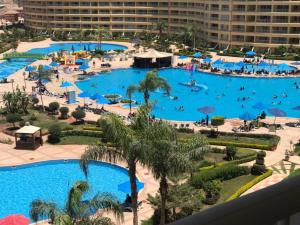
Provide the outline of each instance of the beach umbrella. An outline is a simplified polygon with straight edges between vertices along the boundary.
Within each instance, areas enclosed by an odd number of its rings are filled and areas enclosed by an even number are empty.
[[[85,60],[79,58],[75,60],[75,62],[76,64],[80,64],[85,62]]]
[[[85,64],[81,64],[83,65],[80,65],[79,69],[81,70],[85,70],[89,69],[89,65]]]
[[[263,61],[258,64],[258,65],[262,67],[266,67],[270,65],[269,64]]]
[[[84,106],[85,104],[85,99],[91,97],[90,93],[86,92],[80,92],[82,93],[78,94],[78,97],[83,98],[84,98]]]
[[[211,58],[207,57],[202,61],[205,63],[211,63],[212,62]]]
[[[208,125],[208,119],[209,121],[208,114],[209,114],[215,111],[215,107],[211,106],[203,106],[205,107],[201,107],[197,109],[198,111],[204,114],[206,114],[206,125]]]
[[[106,99],[106,98],[101,95],[96,99],[96,103],[101,104],[109,104],[110,102],[110,101]]]
[[[0,225],[28,225],[30,221],[29,219],[24,216],[20,214],[14,214],[9,216],[8,216],[0,220]]]
[[[252,106],[252,108],[260,110],[264,110],[268,108],[268,105],[261,102],[260,102],[256,103],[256,104]]]
[[[59,86],[62,88],[73,86],[72,85],[70,82],[66,81],[65,82],[61,82],[63,83]]]
[[[255,120],[256,118],[256,116],[248,112],[247,112],[243,113],[243,114],[239,116],[239,119],[246,121]]]
[[[203,55],[199,52],[198,52],[192,55],[194,56],[192,57],[199,58]]]
[[[245,55],[252,56],[256,55],[256,52],[252,51],[249,51],[245,53],[247,54]]]
[[[131,193],[131,186],[130,181],[127,181],[118,185],[118,190],[124,193]],[[136,183],[137,191],[139,191],[144,188],[144,183],[141,182],[137,180],[136,179]]]
[[[88,97],[93,100],[97,100],[97,99],[102,97],[103,96],[98,93],[95,93],[97,94],[93,94],[92,96]]]
[[[220,58],[218,59],[213,63],[216,64],[222,64],[223,63],[221,59]]]
[[[239,66],[242,67],[246,64],[242,61],[239,62],[235,64]]]
[[[43,70],[51,70],[53,68],[51,66],[47,65],[42,65]]]
[[[291,65],[297,65],[295,66],[300,65],[300,62],[298,61],[291,63]]]
[[[36,68],[32,66],[28,66],[25,70],[27,72],[32,72],[38,70]]]
[[[50,64],[50,66],[56,67],[60,65],[58,62],[52,61]]]
[[[287,71],[291,70],[291,67],[288,65],[284,63],[282,63],[278,65],[277,68],[278,71]]]
[[[275,125],[276,117],[285,117],[287,115],[286,112],[278,108],[270,108],[269,107],[268,112],[275,117],[274,122]],[[276,133],[276,129],[275,127],[275,131]]]
[[[188,58],[188,57],[184,55],[181,55],[177,58],[183,60]]]

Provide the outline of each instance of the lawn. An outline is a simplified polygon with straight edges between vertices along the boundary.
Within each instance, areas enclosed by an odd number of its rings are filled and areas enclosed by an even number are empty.
[[[99,138],[92,137],[86,136],[64,136],[66,137],[62,137],[59,143],[56,144],[61,145],[86,145],[95,144],[100,141]]]
[[[238,177],[228,180],[222,182],[222,185],[221,196],[217,203],[218,204],[225,202],[227,199],[241,187],[255,178],[257,176],[251,175],[244,175],[246,176],[242,176]]]

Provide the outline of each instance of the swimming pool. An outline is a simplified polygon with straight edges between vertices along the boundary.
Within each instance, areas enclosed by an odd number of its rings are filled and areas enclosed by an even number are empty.
[[[84,50],[91,50],[91,51],[96,49],[99,48],[99,44],[94,42],[82,42],[81,44],[78,42],[68,42],[64,43],[58,42],[60,43],[54,43],[49,45],[51,46],[44,48],[35,48],[28,51],[28,53],[48,54],[53,52],[57,52],[61,50],[73,51],[71,50],[74,49],[74,51]],[[103,43],[101,44],[101,48],[103,51],[116,50],[123,50],[127,49],[127,47],[122,45],[116,44],[111,44]]]
[[[170,68],[160,70],[159,75],[167,79],[172,88],[171,95],[179,98],[174,100],[167,96],[160,90],[151,94],[150,98],[156,105],[152,113],[157,117],[170,120],[189,121],[194,121],[204,118],[204,115],[197,111],[198,108],[204,106],[214,106],[216,110],[210,115],[221,115],[227,118],[235,118],[247,111],[256,115],[261,112],[251,107],[258,102],[262,102],[272,107],[277,107],[285,111],[289,117],[300,117],[300,112],[291,109],[300,104],[300,89],[296,89],[300,87],[300,78],[264,78],[232,77],[228,76],[211,74],[202,72],[192,72],[182,69]],[[98,75],[87,80],[75,82],[81,91],[86,91],[92,94],[97,93],[103,94],[112,93],[117,93],[126,96],[126,88],[132,84],[136,84],[145,77],[147,70],[135,69],[118,69],[104,75]],[[143,94],[134,92],[133,99],[143,104]],[[196,84],[199,88],[192,88],[184,85],[192,80],[196,80]],[[178,110],[179,106],[183,106],[183,111]],[[245,90],[240,90],[242,86]]]
[[[57,203],[59,207],[64,207],[68,191],[77,180],[86,180],[86,179],[80,168],[78,160],[59,160],[55,161],[48,161],[14,167],[4,167],[0,168],[0,197],[1,201],[0,206],[0,218],[12,214],[23,214],[28,217],[29,216],[30,204],[34,199],[41,199]],[[89,167],[89,172],[88,181],[91,187],[91,191],[85,198],[93,197],[97,192],[109,192],[116,196],[120,201],[124,201],[126,197],[126,193],[121,192],[117,189],[119,184],[129,181],[127,170],[123,168],[109,164],[100,162],[92,162]]]
[[[14,73],[19,70],[30,64],[36,60],[32,59],[24,59],[21,58],[17,59],[13,59],[4,61],[1,63],[0,64],[0,80],[7,77],[11,74]]]

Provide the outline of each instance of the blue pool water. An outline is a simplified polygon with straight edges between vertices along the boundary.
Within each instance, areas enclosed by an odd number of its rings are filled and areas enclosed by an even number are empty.
[[[258,102],[262,102],[269,105],[270,108],[276,107],[285,111],[289,117],[300,117],[300,112],[291,109],[300,104],[300,78],[251,78],[239,77],[221,76],[200,72],[192,72],[182,69],[169,68],[171,69],[163,69],[158,72],[160,76],[166,78],[172,88],[171,92],[171,96],[177,96],[179,100],[173,100],[169,97],[159,90],[151,94],[150,98],[156,105],[152,113],[158,118],[173,120],[188,121],[196,121],[206,116],[197,111],[197,108],[204,106],[214,106],[216,111],[210,115],[222,115],[228,118],[235,118],[247,111],[256,115],[261,112],[251,107]],[[97,93],[103,94],[112,93],[117,93],[126,98],[126,88],[132,84],[136,84],[145,77],[147,70],[135,69],[120,69],[104,75],[98,75],[88,80],[75,82],[82,91],[86,91],[92,94]],[[178,83],[189,83],[191,79],[196,80],[196,83],[200,88],[196,90]],[[143,104],[143,94],[134,92],[133,99]],[[176,110],[180,106],[184,106],[184,111]],[[241,91],[240,87],[245,87],[245,90]],[[295,88],[299,84],[299,89]]]
[[[36,61],[33,59],[11,59],[13,60],[8,60],[1,63],[0,64],[0,80],[21,69],[30,64],[34,61]]]
[[[28,217],[29,216],[30,204],[34,199],[41,199],[57,203],[60,207],[64,207],[68,191],[77,180],[86,180],[86,179],[79,166],[79,160],[69,160],[66,162],[62,160],[57,160],[25,165],[14,168],[10,167],[4,167],[0,168],[0,196],[1,200],[0,207],[0,218],[12,214],[23,214]],[[120,167],[105,163],[95,162],[90,164],[89,171],[88,181],[91,187],[91,190],[86,198],[92,197],[99,192],[109,192],[115,195],[120,201],[124,201],[126,197],[126,193],[118,191],[118,185],[129,180],[127,170]]]
[[[30,53],[48,54],[53,52],[57,52],[61,50],[63,50],[72,51],[72,47],[73,47],[75,51],[86,49],[87,50],[94,50],[98,48],[100,48],[99,47],[98,43],[88,42],[82,42],[82,44],[81,44],[77,42],[69,42],[67,43],[55,43],[46,48],[35,48],[28,51]],[[127,47],[122,45],[114,44],[110,44],[102,43],[101,45],[101,49],[105,51],[112,50],[123,50],[127,49]]]

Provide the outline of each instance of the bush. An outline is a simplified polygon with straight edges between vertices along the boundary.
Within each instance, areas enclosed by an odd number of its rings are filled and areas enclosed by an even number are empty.
[[[96,131],[101,131],[101,128],[100,127],[90,126],[83,126],[82,128],[83,130]]]
[[[50,126],[48,130],[49,133],[48,138],[48,142],[51,143],[58,143],[60,141],[61,131],[61,126],[58,124],[54,124]]]
[[[84,136],[95,137],[102,138],[103,134],[103,132],[101,131],[96,131],[80,130],[65,130],[67,131],[62,131],[61,133],[61,137],[68,136]]]
[[[64,126],[62,130],[65,131],[69,131],[74,129],[74,127],[68,124],[69,125]]]
[[[251,169],[251,173],[254,175],[260,175],[266,172],[266,167],[264,163],[264,159],[266,155],[267,154],[263,151],[259,151],[261,152],[258,152],[256,162]]]
[[[203,184],[203,189],[205,193],[205,197],[207,197],[202,201],[205,203],[211,205],[216,203],[220,196],[220,192],[222,187],[222,183],[218,180],[211,180],[213,181],[209,181]]]
[[[183,133],[194,133],[194,130],[189,128],[185,128],[181,127],[182,128],[178,128],[177,131]]]
[[[222,116],[213,116],[211,120],[211,125],[214,126],[218,126],[216,127],[223,125],[225,121],[225,118]]]
[[[233,146],[229,145],[231,146],[226,146],[226,160],[230,161],[234,160],[237,152],[237,150],[236,146]]]
[[[37,119],[36,113],[35,115],[34,113],[30,115],[29,120],[32,121],[36,121]]]
[[[83,120],[84,119],[86,115],[85,111],[81,110],[76,110],[72,112],[72,116],[75,118],[76,122],[80,120]]]
[[[67,119],[68,118],[69,108],[67,107],[61,107],[59,110],[61,114],[61,119]]]
[[[272,175],[273,170],[269,170],[263,174],[259,176],[258,176],[243,186],[239,188],[236,192],[229,197],[226,201],[230,201],[235,199],[237,198],[252,187],[263,180]]]
[[[273,147],[269,145],[265,144],[246,143],[242,142],[234,141],[211,140],[208,140],[209,144],[212,145],[227,146],[229,145],[244,148],[249,148],[265,150],[272,150]]]
[[[37,97],[33,97],[32,100],[32,102],[33,106],[37,105],[39,103],[39,99]]]
[[[215,129],[211,129],[208,135],[206,135],[210,138],[217,138],[219,134],[220,133],[215,130]]]
[[[231,161],[228,161],[217,163],[216,166],[217,167],[228,165],[237,165],[242,164],[248,162],[250,162],[256,159],[256,155],[251,155],[253,156],[250,156],[243,158]]]
[[[224,180],[228,180],[239,176],[248,174],[250,173],[250,169],[249,168],[245,166],[230,165],[228,166],[216,167],[212,169],[208,170],[201,171],[193,176],[190,181],[191,185],[195,187],[196,188],[202,188],[204,183],[208,181],[212,181],[213,180],[218,179],[222,181]]]
[[[53,113],[56,113],[60,106],[58,102],[51,102],[49,105],[49,111]]]
[[[8,123],[12,123],[12,124],[15,129],[15,126],[16,128],[15,123],[21,121],[22,119],[21,115],[17,113],[10,113],[6,116],[6,120]]]

